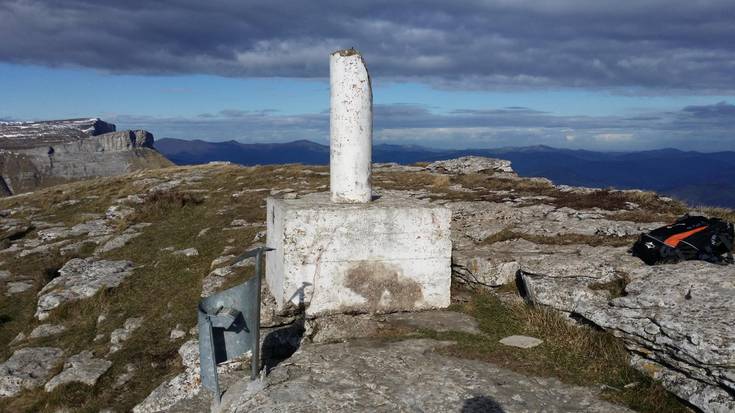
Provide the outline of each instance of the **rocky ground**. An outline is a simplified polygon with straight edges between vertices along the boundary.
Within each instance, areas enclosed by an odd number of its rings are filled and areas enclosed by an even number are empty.
[[[626,411],[735,410],[734,268],[696,262],[648,268],[625,251],[639,233],[669,221],[686,210],[677,202],[639,191],[610,191],[555,186],[545,180],[517,178],[506,161],[471,158],[418,166],[378,165],[373,172],[377,192],[403,191],[409,196],[445,204],[453,211],[453,312],[334,317],[305,321],[288,314],[275,314],[270,305],[263,306],[263,324],[268,374],[252,384],[245,380],[247,359],[219,366],[227,388],[222,411],[299,411],[357,411],[367,405],[378,411]],[[252,262],[232,264],[236,254],[264,243],[265,196],[295,197],[328,189],[327,168],[298,166],[248,167],[217,164],[154,170],[63,185],[0,200],[0,409],[4,411],[199,411],[208,409],[211,396],[199,386],[195,311],[198,298],[247,279],[253,272]],[[498,341],[512,335],[530,335],[543,341],[534,348],[507,347]],[[661,385],[680,397],[682,402],[663,391]],[[730,211],[708,210],[725,217]]]

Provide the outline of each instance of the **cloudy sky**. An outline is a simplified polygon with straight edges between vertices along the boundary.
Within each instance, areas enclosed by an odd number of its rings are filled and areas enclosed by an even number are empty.
[[[157,136],[254,142],[308,139],[325,143],[328,138],[328,54],[336,49],[356,47],[367,61],[375,89],[375,141],[448,148],[544,145],[603,150],[635,150],[668,147],[705,151],[735,149],[735,9],[731,0],[615,0],[377,1],[117,0],[0,0],[0,119],[21,120],[99,116],[124,128],[146,128]]]

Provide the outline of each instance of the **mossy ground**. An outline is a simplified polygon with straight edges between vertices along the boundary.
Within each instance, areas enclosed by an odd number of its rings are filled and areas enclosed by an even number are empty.
[[[144,194],[149,186],[192,174],[203,178],[180,185],[165,196],[144,196],[145,202],[137,206],[135,214],[115,224],[118,232],[138,222],[153,223],[124,247],[104,254],[99,258],[133,261],[137,269],[117,288],[100,291],[96,296],[55,309],[47,322],[64,324],[68,329],[60,335],[9,345],[20,331],[27,333],[41,323],[33,318],[38,292],[70,257],[36,254],[23,258],[0,256],[1,268],[33,280],[34,288],[22,294],[0,297],[0,360],[6,359],[17,348],[29,346],[52,346],[64,348],[66,357],[89,348],[114,363],[94,387],[70,383],[47,394],[42,388],[23,392],[19,397],[0,401],[0,411],[11,412],[31,411],[52,412],[64,407],[76,412],[93,412],[108,407],[127,412],[160,383],[183,370],[177,351],[186,338],[171,341],[168,334],[176,325],[187,331],[194,326],[203,278],[209,273],[212,260],[222,255],[225,246],[235,247],[235,253],[243,251],[265,224],[265,199],[270,190],[321,191],[327,188],[329,178],[324,167],[286,166],[244,167],[219,165],[144,171],[121,177],[96,179],[44,189],[29,195],[0,199],[0,210],[23,206],[39,209],[15,214],[13,219],[56,222],[71,226],[102,215],[115,200],[136,194]],[[486,360],[531,374],[552,375],[571,383],[588,385],[603,383],[617,390],[607,390],[607,398],[644,411],[680,411],[682,406],[659,386],[627,367],[627,354],[618,340],[599,331],[573,326],[543,311],[522,306],[508,306],[491,295],[473,291],[468,302],[455,308],[477,317],[486,336],[422,332],[427,336],[455,340],[458,344],[449,350],[453,355]],[[418,172],[375,171],[376,188],[426,190],[433,199],[501,201],[496,191],[512,191],[515,196],[549,196],[552,204],[579,208],[596,207],[612,211],[632,201],[640,205],[637,215],[631,213],[629,218],[649,222],[678,215],[684,207],[674,202],[662,201],[649,194],[602,191],[581,195],[560,192],[546,182],[489,178],[483,175],[441,176]],[[144,323],[124,344],[121,350],[107,357],[110,332],[118,328],[130,317],[144,317]],[[521,333],[534,335],[546,341],[540,348],[522,351],[501,347],[496,341],[503,336]],[[188,258],[172,255],[165,247],[198,249],[200,256]],[[136,370],[131,380],[116,388],[116,378],[126,372],[129,364]],[[233,219],[241,219],[262,225],[228,230]],[[588,238],[569,240],[531,240],[535,242],[604,242]],[[237,280],[251,276],[252,268],[244,268]],[[77,256],[91,256],[93,248],[84,248]],[[452,190],[458,184],[474,192]],[[640,383],[629,390],[622,386],[635,382]],[[24,236],[32,239],[38,230],[33,230]],[[98,324],[98,315],[105,314],[107,318]],[[203,236],[197,236],[204,228],[211,228]]]

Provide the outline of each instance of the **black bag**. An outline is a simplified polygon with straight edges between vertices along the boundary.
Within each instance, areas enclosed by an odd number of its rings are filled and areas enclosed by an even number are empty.
[[[733,263],[732,251],[734,234],[733,224],[719,219],[685,215],[672,224],[641,235],[630,251],[632,255],[638,257],[649,265],[668,263],[674,263],[685,260],[702,260],[715,263]]]

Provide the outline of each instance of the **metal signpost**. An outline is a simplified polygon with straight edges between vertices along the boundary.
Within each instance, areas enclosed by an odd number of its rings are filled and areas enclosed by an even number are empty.
[[[273,249],[265,247],[260,247],[243,254],[235,259],[236,263],[255,256],[255,275],[247,282],[209,296],[201,300],[198,306],[198,319],[200,362],[200,373],[202,385],[214,393],[219,404],[222,395],[220,390],[217,369],[218,364],[236,357],[251,350],[251,381],[256,378],[260,369],[260,318],[262,259],[264,253]]]

